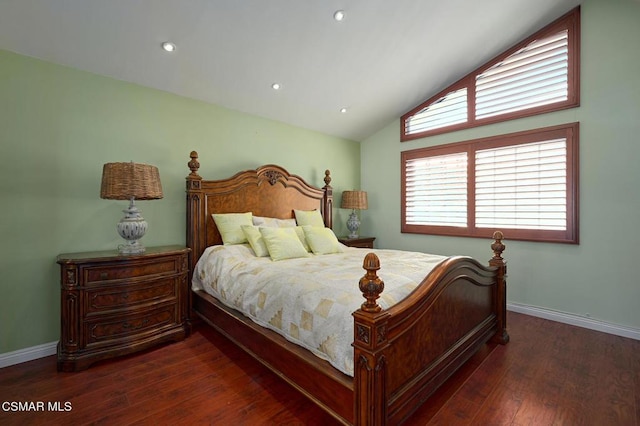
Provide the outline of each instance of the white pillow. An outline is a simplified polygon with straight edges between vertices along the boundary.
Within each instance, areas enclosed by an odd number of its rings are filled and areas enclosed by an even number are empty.
[[[296,227],[296,220],[292,218],[290,219],[282,219],[266,217],[252,216],[253,225],[257,226],[270,227]]]

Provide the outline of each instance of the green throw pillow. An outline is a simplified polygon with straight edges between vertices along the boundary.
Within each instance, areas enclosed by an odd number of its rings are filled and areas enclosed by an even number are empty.
[[[243,225],[252,225],[252,215],[251,211],[246,213],[211,214],[221,235],[224,244],[229,245],[246,243],[247,239],[241,227]]]
[[[305,257],[309,256],[298,236],[294,228],[289,227],[283,228],[276,228],[264,227],[259,229],[271,257],[275,261],[294,258]]]
[[[325,227],[324,222],[319,210],[304,211],[302,210],[294,210],[296,221],[298,226],[306,226]]]
[[[342,247],[334,233],[330,228],[310,226],[303,226],[303,228],[306,240],[314,254],[324,254],[339,253],[343,252]]]
[[[311,252],[311,248],[309,246],[305,236],[304,231],[302,226],[298,226],[294,228],[298,237],[302,243],[304,248],[307,252]]]
[[[269,252],[265,244],[261,233],[258,227],[249,225],[242,225],[241,227],[250,245],[257,257],[264,257],[269,256]]]

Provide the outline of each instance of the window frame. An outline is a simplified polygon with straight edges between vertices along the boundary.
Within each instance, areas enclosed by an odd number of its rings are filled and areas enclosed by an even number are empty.
[[[509,239],[545,242],[579,244],[579,122],[471,140],[443,145],[415,149],[401,152],[401,233],[408,233],[468,237],[489,238],[496,229],[490,228],[477,228],[475,224],[476,207],[475,174],[475,152],[481,150],[544,141],[561,137],[566,139],[567,158],[566,169],[566,231],[519,229],[504,227],[498,227]],[[407,224],[406,198],[407,174],[406,164],[408,160],[458,153],[466,152],[468,156],[467,167],[467,227]]]
[[[501,122],[580,106],[580,5],[563,16],[499,55],[406,113],[400,119],[400,137],[401,143],[429,136]],[[503,60],[538,39],[544,38],[566,29],[568,33],[568,41],[567,100],[540,106],[492,116],[480,119],[476,119],[476,77]],[[467,87],[467,118],[466,122],[423,131],[410,134],[407,133],[407,121],[414,115],[449,93]]]

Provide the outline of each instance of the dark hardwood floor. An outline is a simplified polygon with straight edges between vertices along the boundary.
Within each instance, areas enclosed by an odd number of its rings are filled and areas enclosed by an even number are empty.
[[[96,364],[88,370],[77,373],[57,373],[55,355],[0,370],[0,425],[55,424],[66,425],[94,424],[115,425],[139,424],[196,425],[201,424],[248,425],[333,425],[334,420],[283,381],[207,326],[201,324],[187,340],[131,356]],[[487,345],[445,384],[406,424],[413,425],[640,425],[640,342],[515,313],[508,313],[511,342],[505,346]],[[17,401],[43,403],[45,411],[25,412],[4,411]],[[48,411],[57,401],[62,411]]]

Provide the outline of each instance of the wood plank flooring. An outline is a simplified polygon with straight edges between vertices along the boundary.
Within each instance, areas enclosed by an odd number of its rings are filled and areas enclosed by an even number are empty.
[[[55,355],[0,370],[0,425],[80,425],[84,424],[125,425],[333,425],[335,421],[294,389],[209,327],[201,324],[187,340],[138,354],[96,364],[88,370],[77,373],[57,373]],[[507,315],[511,341],[507,346],[487,345],[445,384],[407,421],[409,425],[607,425],[640,426],[640,342],[511,312]],[[12,402],[42,402],[46,411],[10,412]],[[63,411],[51,411],[49,405],[56,402]]]

